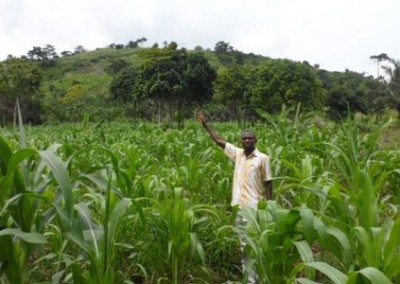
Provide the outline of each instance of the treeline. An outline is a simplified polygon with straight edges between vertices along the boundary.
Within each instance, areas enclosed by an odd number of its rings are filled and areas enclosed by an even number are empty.
[[[332,72],[321,69],[306,62],[297,62],[286,59],[273,59],[253,54],[246,54],[234,49],[230,44],[223,41],[217,42],[213,51],[197,47],[193,50],[180,49],[175,42],[165,42],[161,48],[156,44],[149,48],[144,48],[139,45],[147,40],[142,38],[124,45],[111,44],[106,48],[90,52],[79,46],[72,52],[63,52],[59,57],[53,46],[35,47],[24,56],[19,58],[10,56],[0,64],[0,123],[5,124],[12,122],[15,116],[15,106],[18,98],[25,121],[35,124],[74,121],[79,121],[85,117],[95,121],[110,120],[141,119],[165,123],[171,126],[175,124],[183,125],[184,119],[191,116],[194,109],[207,107],[214,119],[246,121],[256,120],[260,111],[272,114],[280,112],[283,106],[292,107],[301,106],[302,111],[312,111],[317,110],[335,120],[359,112],[365,114],[382,114],[389,109],[396,109],[400,114],[400,63],[385,54],[370,57],[381,65],[387,76],[376,78],[347,70],[343,72]]]

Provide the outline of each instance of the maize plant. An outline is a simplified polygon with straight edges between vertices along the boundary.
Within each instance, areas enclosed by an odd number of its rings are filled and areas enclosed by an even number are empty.
[[[273,201],[262,202],[256,210],[245,210],[247,226],[235,227],[236,210],[230,206],[233,165],[198,124],[189,121],[183,129],[165,129],[148,122],[128,123],[108,122],[93,124],[88,122],[34,127],[20,125],[16,129],[2,128],[0,136],[0,283],[50,282],[55,283],[217,283],[245,281],[250,267],[241,270],[238,232],[245,236],[246,249],[262,283],[400,283],[400,216],[399,212],[400,154],[397,144],[383,145],[381,137],[398,124],[391,120],[351,120],[335,123],[301,112],[297,109],[294,115],[288,109],[273,117],[260,111],[263,120],[253,125],[258,138],[257,147],[271,157],[274,189]],[[225,122],[213,125],[227,140],[238,145],[241,131],[235,123]]]

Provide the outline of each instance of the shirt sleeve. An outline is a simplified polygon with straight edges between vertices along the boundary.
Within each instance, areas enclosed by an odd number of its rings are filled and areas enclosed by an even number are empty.
[[[230,159],[235,162],[236,158],[236,155],[238,148],[233,145],[229,143],[226,143],[224,150],[225,155],[229,157],[229,159]]]
[[[272,176],[270,164],[270,158],[267,156],[265,156],[263,160],[262,167],[262,180],[267,181],[268,181],[272,180]]]

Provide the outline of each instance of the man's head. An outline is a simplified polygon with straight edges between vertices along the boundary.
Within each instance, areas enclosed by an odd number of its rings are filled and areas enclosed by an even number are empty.
[[[254,132],[250,130],[244,130],[241,135],[241,140],[242,146],[244,150],[246,155],[250,154],[254,151],[256,142],[257,142],[256,136]]]

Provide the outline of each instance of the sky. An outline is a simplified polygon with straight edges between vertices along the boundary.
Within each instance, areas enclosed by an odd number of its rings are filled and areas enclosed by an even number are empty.
[[[145,47],[175,41],[179,47],[190,49],[200,46],[205,49],[214,49],[216,42],[223,41],[228,43],[236,50],[276,58],[285,58],[301,62],[306,61],[312,65],[318,64],[323,70],[344,72],[346,69],[376,77],[378,72],[377,63],[369,57],[383,53],[396,60],[400,60],[400,0],[392,0],[254,0],[110,0],[0,0],[0,61],[5,60],[9,54],[18,57],[26,54],[34,47],[43,47],[47,44],[53,45],[59,54],[63,51],[73,51],[79,44],[88,50],[105,47],[113,43],[127,44],[140,38],[146,38]]]

